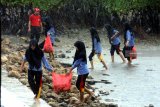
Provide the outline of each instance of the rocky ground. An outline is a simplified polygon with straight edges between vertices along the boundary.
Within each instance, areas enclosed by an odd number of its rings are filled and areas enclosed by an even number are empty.
[[[29,86],[27,78],[27,72],[28,64],[25,64],[25,68],[23,72],[24,73],[20,73],[19,74],[21,61],[26,49],[27,49],[29,41],[26,37],[19,37],[13,36],[11,37],[7,36],[3,36],[1,39],[1,55],[2,67],[6,69],[8,72],[8,76],[18,78],[21,83],[25,85]],[[48,75],[47,71],[43,68],[43,85],[41,97],[42,98],[50,105],[53,107],[104,107],[117,107],[117,105],[113,104],[106,104],[108,105],[99,102],[99,98],[98,97],[93,101],[92,102],[91,98],[87,99],[85,103],[83,104],[76,104],[79,98],[79,93],[76,87],[75,86],[76,76],[73,76],[72,81],[72,85],[70,91],[57,94],[53,91],[52,81],[52,77]],[[89,30],[85,30],[81,32],[77,30],[72,30],[74,31],[70,31],[70,33],[61,35],[56,39],[55,48],[55,59],[58,58],[63,58],[67,59],[68,58],[72,58],[74,54],[68,57],[66,53],[71,53],[71,55],[74,48],[73,43],[77,40],[82,40],[86,43],[86,48],[91,48],[91,40],[89,32]],[[139,40],[141,39],[136,39],[136,43],[138,44],[142,44],[145,50],[146,47],[143,45],[147,44],[151,43],[156,46],[160,45],[158,41],[157,37],[150,37],[150,38]],[[68,70],[65,67],[70,65],[64,65],[60,63],[56,60],[53,60],[49,62],[53,67],[57,69],[56,73],[64,73]],[[111,48],[110,47],[108,40],[104,31],[103,30],[101,34],[100,32],[100,38],[104,38],[105,39],[101,39],[102,45],[104,47],[107,49]],[[87,87],[94,91],[94,88],[93,88],[88,84],[87,83]],[[88,79],[93,79],[90,75]],[[89,95],[85,94],[86,98]],[[141,49],[143,49],[143,47],[142,46]]]
[[[13,38],[7,37],[2,37],[1,42],[1,55],[2,67],[6,69],[8,72],[8,77],[13,77],[18,78],[20,82],[28,87],[29,87],[28,81],[27,78],[27,72],[28,64],[25,64],[24,70],[21,74],[20,71],[20,67],[22,59],[23,56],[28,46],[28,40],[26,37],[22,37],[18,38],[15,36],[14,35],[14,40]],[[76,76],[73,76],[72,81],[72,85],[70,91],[57,94],[53,91],[52,81],[52,77],[49,75],[45,69],[43,69],[43,84],[41,98],[45,100],[47,103],[53,107],[94,107],[98,106],[103,107],[115,107],[118,105],[110,104],[104,104],[100,103],[98,97],[93,101],[92,102],[91,98],[87,99],[85,103],[81,104],[77,104],[79,97],[79,93],[76,87],[75,86]],[[64,73],[68,70],[64,67],[66,67],[66,65],[64,66],[57,61],[55,60],[53,60],[49,62],[53,67],[57,69],[56,72],[59,73]],[[64,53],[62,51],[58,51],[59,54],[57,54],[54,56],[60,58],[64,58],[66,57]],[[23,43],[20,43],[20,44],[14,41],[15,38],[17,41],[21,41]],[[59,46],[58,42],[60,42],[59,38],[55,40]],[[88,84],[86,85],[92,90],[93,88]],[[86,94],[85,97],[87,98],[89,95]],[[65,51],[68,52],[70,51]],[[88,77],[91,78],[93,77]]]

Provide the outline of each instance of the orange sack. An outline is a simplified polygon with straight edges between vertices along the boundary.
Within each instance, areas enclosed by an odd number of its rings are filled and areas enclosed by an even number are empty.
[[[130,56],[132,59],[137,59],[137,54],[136,47],[134,46],[131,51]]]
[[[53,90],[57,93],[70,90],[71,86],[72,74],[72,72],[68,74],[57,74],[54,72],[52,72],[52,78],[53,86]]]
[[[51,40],[49,35],[47,35],[44,45],[43,50],[45,51],[43,52],[50,53],[54,51],[54,49],[52,45]]]

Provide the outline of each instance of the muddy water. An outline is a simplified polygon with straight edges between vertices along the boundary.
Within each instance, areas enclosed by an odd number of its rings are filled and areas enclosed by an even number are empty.
[[[112,83],[111,84],[97,83],[92,86],[97,89],[95,91],[96,95],[100,95],[101,99],[102,102],[107,103],[112,103],[112,102],[119,105],[119,107],[142,107],[150,105],[148,104],[152,104],[156,107],[160,107],[160,84],[159,86],[160,78],[160,60],[159,47],[154,46],[149,48],[149,51],[144,48],[138,47],[138,54],[139,54],[137,59],[133,61],[132,65],[130,66],[129,67],[127,63],[123,64],[122,61],[119,56],[115,53],[115,63],[111,63],[110,55],[109,53],[109,49],[103,51],[103,54],[105,61],[109,67],[109,69],[106,73],[110,75],[102,75],[106,72],[102,65],[96,56],[94,58],[95,69],[90,71],[90,75],[97,81],[105,80],[109,80],[107,81]],[[72,64],[73,59],[72,57],[74,54],[75,50],[74,47],[71,53],[66,54],[66,56],[70,56],[70,58],[63,59],[61,58],[56,59],[64,63],[68,63]],[[101,89],[103,91],[109,92],[109,95],[106,95],[100,94]],[[91,49],[87,48],[87,55],[89,55]],[[88,62],[88,67],[90,67],[89,60]]]

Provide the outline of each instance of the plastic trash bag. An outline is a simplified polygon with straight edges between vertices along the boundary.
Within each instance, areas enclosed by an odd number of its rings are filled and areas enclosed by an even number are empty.
[[[51,40],[49,35],[47,35],[44,45],[43,50],[45,51],[43,52],[50,53],[54,51],[54,49],[52,45]]]
[[[53,90],[57,93],[70,90],[71,87],[72,73],[71,71],[69,74],[56,74],[54,71],[52,74]]]

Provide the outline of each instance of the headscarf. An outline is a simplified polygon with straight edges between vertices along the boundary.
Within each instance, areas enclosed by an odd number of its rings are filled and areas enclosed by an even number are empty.
[[[114,30],[112,26],[108,24],[106,24],[105,27],[107,31],[110,44],[111,44],[111,38],[114,33]]]
[[[87,63],[87,59],[86,54],[85,44],[81,41],[78,41],[74,43],[74,46],[77,47],[78,50],[76,50],[74,59],[73,64],[76,60],[81,59],[82,59],[82,61]]]
[[[34,66],[35,68],[39,69],[41,65],[42,56],[43,58],[44,54],[42,50],[38,47],[38,44],[36,40],[32,39],[30,42],[29,47],[26,51],[25,56],[31,67],[32,70]],[[35,46],[35,49],[33,50],[32,51],[31,46]]]

